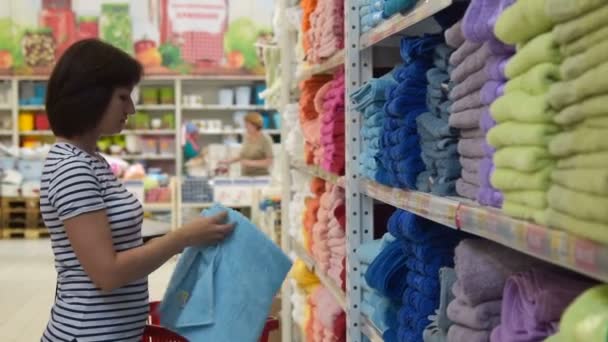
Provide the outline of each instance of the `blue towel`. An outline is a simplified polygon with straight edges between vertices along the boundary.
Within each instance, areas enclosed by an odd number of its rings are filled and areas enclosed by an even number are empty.
[[[436,67],[441,70],[447,73],[447,71],[449,64],[449,59],[454,50],[454,49],[450,47],[444,43],[437,45],[434,51],[433,58],[433,62]]]
[[[384,108],[384,112],[388,115],[394,117],[402,117],[409,114],[411,112],[422,110],[423,112],[428,110],[426,107],[426,88],[417,88],[411,92],[406,95],[400,95],[396,97],[389,99],[386,103]]]
[[[439,270],[443,267],[452,267],[454,264],[454,257],[452,253],[447,254],[438,254],[434,256],[429,260],[424,261],[414,258],[410,258],[405,262],[409,270],[414,271],[429,277],[439,277]]]
[[[428,318],[428,314],[423,314],[417,311],[412,307],[408,305],[404,305],[398,312],[398,319],[402,327],[408,327],[417,335],[421,337],[422,333],[426,327],[430,322]]]
[[[441,159],[458,158],[459,154],[457,144],[448,145],[443,149],[438,149],[434,143],[428,143],[423,141],[421,144],[421,151],[425,154],[430,158],[435,159]]]
[[[438,308],[439,304],[439,300],[438,296],[434,296],[430,297],[411,287],[408,287],[405,291],[402,299],[403,304],[412,308],[421,316],[426,316],[430,315]]]
[[[416,119],[418,132],[423,140],[434,140],[446,138],[456,138],[458,135],[458,131],[455,129],[450,127],[448,121],[439,118],[435,116],[428,112],[419,115]]]
[[[382,13],[381,11],[376,11],[378,10],[371,9],[371,12],[361,17],[361,25],[366,26],[375,27],[383,20]]]
[[[404,291],[407,285],[402,279],[405,279],[408,271],[405,262],[406,258],[402,250],[400,241],[395,240],[389,243],[378,255],[370,265],[365,275],[365,279],[368,285],[375,289],[380,293],[392,300],[401,300]]]
[[[397,313],[398,309],[396,305],[387,298],[382,296],[374,290],[364,290],[363,288],[362,295],[361,311],[370,319],[382,333],[391,328],[395,328],[398,326],[397,317]]]
[[[417,342],[422,341],[422,336],[417,334],[415,330],[408,326],[409,327],[400,326],[398,329],[397,333],[398,339],[399,342]]]
[[[391,77],[373,79],[351,94],[350,97],[356,104],[355,109],[360,112],[365,110],[365,108],[373,103],[378,101],[382,101],[386,100],[385,93],[385,88],[394,85],[398,83]]]
[[[401,141],[391,147],[388,152],[391,159],[397,161],[402,160],[406,157],[417,154],[419,155],[421,151],[419,147],[419,137],[415,135],[411,135],[409,136],[402,136]]]
[[[439,296],[440,285],[437,277],[428,277],[416,272],[407,272],[407,285],[414,288],[423,294],[430,297],[435,297]]]
[[[442,240],[434,241],[430,244],[420,245],[413,245],[415,244],[407,245],[402,245],[402,248],[410,254],[414,254],[415,258],[422,260],[424,263],[428,260],[432,260],[437,254],[446,254],[453,253],[454,248],[457,243],[453,236],[446,236],[446,241],[443,241],[443,235]]]
[[[409,244],[413,243],[418,244],[424,243],[430,241],[434,241],[441,237],[450,234],[453,230],[442,225],[410,212],[403,210],[398,210],[392,215],[396,218],[388,221],[389,227],[389,231],[396,231],[398,235],[393,234],[393,235],[407,239]]]
[[[420,58],[425,60],[432,61],[432,57],[435,47],[443,41],[443,37],[440,35],[425,35],[422,37],[403,37],[400,43],[400,53],[402,58],[405,63],[409,64],[415,59]]]
[[[456,184],[457,180],[449,180],[451,181],[437,182],[431,185],[431,193],[441,196],[456,196]]]
[[[397,13],[409,10],[416,4],[416,0],[385,0],[384,5],[384,9],[382,13],[384,18],[388,18]]]
[[[397,330],[396,328],[394,329],[389,329],[384,332],[382,336],[384,342],[399,342],[397,334]]]
[[[174,271],[160,307],[161,323],[192,341],[256,341],[262,333],[272,301],[291,267],[291,260],[259,229],[238,212],[215,205],[202,214],[209,217],[227,209],[229,222],[236,223],[235,231],[221,244],[211,247],[189,248],[185,249]]]

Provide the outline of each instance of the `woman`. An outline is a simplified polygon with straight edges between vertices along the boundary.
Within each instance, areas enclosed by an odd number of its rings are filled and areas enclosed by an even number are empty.
[[[272,143],[271,138],[262,133],[263,121],[262,117],[259,113],[251,112],[244,117],[245,125],[245,135],[239,157],[227,160],[219,164],[227,166],[236,162],[241,162],[241,174],[244,176],[263,176],[269,174],[269,169],[272,165],[273,160]]]
[[[147,276],[174,255],[182,251],[185,247],[212,244],[220,241],[232,231],[233,225],[224,224],[226,213],[213,217],[197,219],[163,236],[143,245],[141,231],[143,216],[142,206],[114,175],[108,164],[96,151],[96,143],[101,136],[118,134],[125,126],[128,116],[135,112],[130,92],[140,80],[143,68],[136,60],[120,50],[98,40],[91,39],[77,42],[68,49],[54,68],[48,84],[46,107],[50,123],[57,140],[48,154],[43,170],[40,203],[44,221],[50,232],[58,277],[55,302],[42,341],[140,341],[148,314],[148,291]]]

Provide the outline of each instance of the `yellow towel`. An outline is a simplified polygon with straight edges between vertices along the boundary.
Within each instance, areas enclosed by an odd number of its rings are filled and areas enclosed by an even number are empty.
[[[606,60],[606,56],[608,56],[608,39],[592,47],[576,55],[565,58],[560,68],[560,75],[565,80],[572,80],[582,75],[587,71],[602,63]]]
[[[552,18],[554,22],[565,22],[567,21],[583,15],[596,9],[602,6],[606,3],[605,0],[546,0],[545,13]]]
[[[550,188],[548,194],[548,201],[551,208],[573,217],[583,220],[605,224],[608,230],[608,197],[604,196],[599,196],[578,191],[574,191],[554,183]]]
[[[575,154],[584,153],[590,153],[608,151],[608,129],[579,128],[574,130],[567,131],[557,134],[552,140],[549,145],[549,150],[552,155],[560,157],[567,157]]]
[[[554,183],[573,190],[585,192],[601,196],[608,196],[608,169],[572,169],[564,170],[556,169],[551,173],[551,178]]]
[[[553,29],[553,34],[555,41],[559,44],[565,44],[576,40],[599,29],[608,23],[608,5],[605,5],[593,11],[592,11],[566,22],[556,25]]]
[[[561,45],[559,49],[562,56],[567,57],[576,55],[583,52],[604,41],[608,40],[608,26],[605,26],[574,41],[566,44]]]
[[[496,167],[499,168],[511,169],[523,172],[532,172],[540,170],[554,164],[554,160],[550,154],[547,148],[543,147],[523,146],[511,146],[498,150],[494,155],[493,160]]]
[[[560,131],[559,127],[553,124],[535,123],[506,122],[504,123],[500,123],[491,129],[487,135],[487,140],[489,144],[497,149],[508,146],[547,146],[554,135]]]
[[[549,94],[549,102],[555,109],[561,109],[590,97],[608,93],[608,61],[594,68],[589,70],[579,77],[573,80],[555,83],[550,89]]]
[[[608,116],[601,116],[603,117],[589,118],[583,121],[577,125],[573,127],[573,129],[586,128],[604,129],[608,130]]]
[[[494,30],[497,37],[504,42],[511,45],[525,42],[538,35],[551,29],[553,25],[552,19],[545,14],[545,6],[546,0],[519,0],[505,10],[498,18]]]
[[[539,171],[533,172],[522,172],[510,169],[496,168],[491,177],[491,184],[496,188],[505,192],[512,191],[546,191],[549,187],[551,183],[550,179],[551,175],[552,167],[550,166]]]
[[[555,115],[554,121],[561,125],[572,125],[581,122],[586,119],[599,117],[608,116],[608,94],[604,94],[589,98],[565,108]]]
[[[512,191],[504,192],[503,195],[505,201],[512,203],[521,205],[528,206],[535,209],[542,210],[547,208],[548,204],[546,191],[525,190],[523,191]]]
[[[530,41],[521,47],[505,66],[505,74],[508,79],[513,79],[518,76],[523,74],[535,66],[543,63],[560,64],[562,59],[562,55],[559,47],[553,39],[552,34],[549,32],[535,37]]]
[[[561,79],[559,66],[557,64],[549,63],[543,63],[535,66],[526,72],[507,82],[505,86],[505,93],[520,90],[532,95],[541,95],[546,93],[549,89],[551,85]]]
[[[598,168],[603,169],[608,168],[608,151],[603,151],[603,152],[580,154],[577,154],[566,158],[562,158],[558,160],[556,165],[558,169],[576,169],[580,168],[587,169],[593,169]]]
[[[558,228],[591,240],[597,241],[604,244],[608,244],[608,226],[604,224],[576,218],[558,211],[550,207],[547,210],[545,216],[547,221],[546,224],[552,227]],[[572,341],[564,341],[568,342]]]
[[[537,95],[532,95],[520,90],[512,90],[496,100],[490,107],[491,115],[497,123],[501,123],[509,121],[514,121],[532,123],[548,123],[552,122],[556,114],[549,104],[547,94]]]
[[[505,199],[502,205],[502,211],[508,215],[515,218],[526,220],[530,220],[534,221],[536,216],[542,213],[544,210],[535,209],[527,205],[522,205],[517,203],[511,202]]]

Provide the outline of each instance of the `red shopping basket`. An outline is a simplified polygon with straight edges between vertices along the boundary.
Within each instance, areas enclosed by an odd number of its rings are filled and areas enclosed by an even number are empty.
[[[150,302],[150,314],[148,324],[145,329],[143,339],[142,337],[142,342],[188,342],[188,340],[181,336],[167,329],[160,326],[160,318],[158,312],[159,302]],[[262,335],[260,338],[259,342],[268,342],[270,333],[279,328],[279,322],[277,318],[269,317],[266,322]]]

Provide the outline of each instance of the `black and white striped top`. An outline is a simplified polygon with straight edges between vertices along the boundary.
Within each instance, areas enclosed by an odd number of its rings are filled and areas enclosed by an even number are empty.
[[[108,164],[100,157],[92,156],[75,146],[67,143],[57,143],[51,148],[44,165],[41,184],[40,206],[44,221],[50,232],[58,279],[57,296],[51,312],[51,317],[41,341],[79,341],[140,341],[148,314],[148,284],[145,278],[108,293],[102,293],[93,283],[84,270],[76,256],[67,237],[63,221],[85,213],[101,210],[106,210],[111,229],[114,247],[117,252],[128,250],[142,245],[141,228],[143,217],[143,209],[139,202],[113,174]]]

